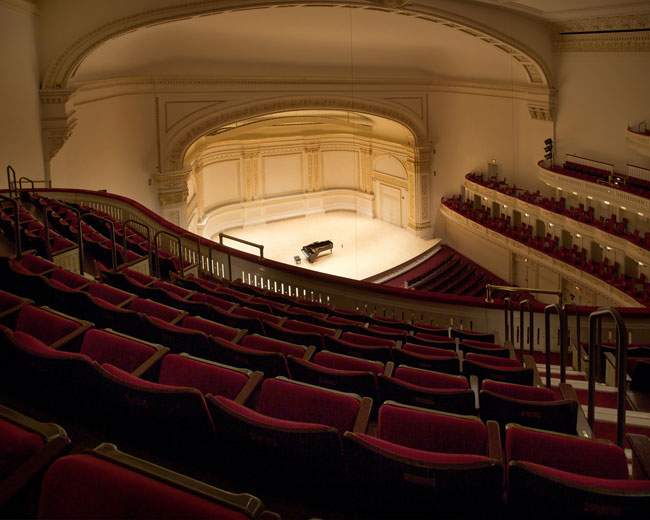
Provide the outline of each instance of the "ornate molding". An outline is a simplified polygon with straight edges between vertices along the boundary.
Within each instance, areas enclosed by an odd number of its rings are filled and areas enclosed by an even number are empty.
[[[553,51],[557,53],[562,52],[646,52],[650,51],[650,29],[649,31],[639,32],[605,33],[564,35],[554,38],[553,43]]]
[[[160,174],[156,174],[152,177],[159,185],[158,196],[161,206],[167,206],[174,204],[183,204],[187,202],[189,194],[188,182],[192,173],[191,169],[186,171],[179,171]]]
[[[239,10],[281,7],[299,7],[309,4],[297,3],[293,0],[208,0],[192,2],[143,11],[116,19],[97,27],[72,43],[60,54],[49,67],[42,84],[49,88],[67,85],[74,73],[86,57],[101,45],[122,35],[137,29],[159,24],[172,22],[194,16],[203,16]],[[509,36],[481,23],[421,2],[415,3],[405,0],[323,0],[318,2],[319,7],[383,9],[401,15],[414,17],[460,31],[485,43],[503,50],[524,67],[531,83],[539,85],[553,85],[551,69],[534,51],[521,42],[514,40]]]
[[[52,128],[43,129],[43,135],[45,139],[45,149],[47,158],[51,159],[58,153],[69,138],[75,125],[75,121],[71,124],[72,125]]]
[[[550,121],[554,120],[553,119],[551,111],[551,107],[548,105],[542,105],[530,103],[528,105],[529,112],[532,119]]]
[[[635,14],[588,18],[574,19],[554,22],[553,25],[560,33],[578,33],[602,31],[620,31],[644,29],[650,29],[650,13],[644,13],[642,14]]]
[[[373,179],[377,180],[385,184],[398,187],[407,190],[409,187],[409,183],[407,179],[404,179],[387,174],[385,174],[374,171],[372,174]]]
[[[193,142],[211,130],[222,125],[255,116],[289,110],[304,109],[334,109],[353,110],[383,116],[403,124],[414,134],[417,146],[427,142],[427,131],[421,121],[405,111],[400,111],[395,107],[389,106],[376,100],[370,99],[349,98],[332,95],[331,97],[323,96],[317,98],[296,96],[291,95],[283,98],[265,99],[220,111],[188,124],[184,129],[179,131],[168,145],[163,157],[162,167],[166,170],[181,170],[184,166],[185,154]]]

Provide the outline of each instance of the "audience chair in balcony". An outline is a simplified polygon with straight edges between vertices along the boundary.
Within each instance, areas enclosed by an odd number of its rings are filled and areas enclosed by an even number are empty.
[[[491,343],[495,343],[495,335],[492,333],[486,333],[455,329],[450,329],[449,334],[450,337],[456,339],[457,337],[459,341],[464,340],[470,340],[486,342]]]
[[[498,382],[487,379],[483,381],[479,397],[480,409],[480,416],[484,421],[491,420],[498,422],[504,432],[507,423],[516,423],[525,426],[574,435],[585,435],[585,420],[581,410],[579,411],[579,403],[575,392],[571,386],[565,383],[559,386],[564,398],[558,399],[554,391],[544,388],[508,383]],[[578,427],[579,412],[581,421]]]
[[[262,352],[277,353],[281,354],[286,357],[291,356],[301,359],[310,360],[315,352],[315,347],[291,343],[255,334],[251,335],[247,335],[241,340],[241,345],[246,348]]]
[[[187,311],[180,310],[145,298],[136,298],[125,306],[125,309],[134,311],[144,315],[152,316],[167,322],[173,325],[181,321],[188,315]]]
[[[299,344],[307,346],[314,346],[319,350],[323,349],[325,345],[325,339],[335,337],[328,334],[323,334],[319,332],[302,332],[286,328],[283,326],[273,324],[269,322],[265,323],[266,335],[270,337],[291,343]]]
[[[104,443],[92,450],[60,458],[50,468],[45,475],[38,503],[38,518],[131,518],[135,519],[154,518],[211,518],[229,520],[279,520],[279,516],[267,510],[262,502],[253,495],[241,493],[234,494],[144,460],[119,451],[115,445]]]
[[[421,332],[415,332],[415,334],[408,336],[406,339],[407,343],[418,344],[438,348],[456,351],[456,343],[455,339],[440,335],[423,333]]]
[[[417,368],[456,375],[460,373],[460,361],[455,350],[449,350],[445,348],[439,348],[415,344],[407,343],[399,348],[395,347],[392,351],[392,355],[396,365],[406,365]]]
[[[392,351],[395,345],[393,341],[368,336],[369,340],[374,340],[374,344],[360,344],[329,336],[324,337],[326,349],[336,353],[347,355],[370,360],[381,362],[385,364],[392,361]],[[343,333],[343,335],[352,333]]]
[[[183,328],[200,331],[212,337],[226,340],[236,344],[246,335],[247,331],[221,324],[204,318],[199,316],[187,316],[183,318],[181,323]]]
[[[640,480],[630,479],[627,458],[623,449],[603,440],[585,439],[569,435],[527,428],[511,423],[505,432],[505,446],[507,469],[507,502],[514,516],[529,518],[549,518],[560,515],[570,518],[641,518],[647,515],[650,505],[650,480]],[[650,460],[646,459],[650,451],[650,441],[647,436],[629,435],[635,461],[641,459],[646,468],[650,470]]]
[[[465,377],[453,375],[401,365],[395,369],[393,376],[380,375],[378,379],[381,401],[391,401],[465,415],[472,415],[476,414],[475,395]]]
[[[469,353],[464,359],[462,363],[462,373],[467,377],[476,376],[479,389],[484,379],[490,379],[499,382],[504,382],[532,386],[535,379],[535,372],[534,368],[522,365],[518,360],[509,359],[479,354]]]
[[[56,424],[37,421],[9,408],[0,405],[0,515],[4,518],[26,518],[34,516],[40,482],[43,474],[50,464],[69,449],[70,441],[65,431]]]
[[[464,356],[470,353],[481,354],[498,357],[509,358],[511,354],[511,349],[495,343],[472,340],[460,340],[458,344],[458,351],[463,353]]]
[[[379,396],[377,378],[380,374],[392,375],[393,366],[392,361],[385,365],[381,362],[361,359],[357,357],[336,354],[325,350],[315,354],[312,361],[307,360],[293,356],[287,356],[292,379],[335,390],[352,393],[365,397],[373,398],[373,403],[379,403]]]
[[[377,437],[361,433],[347,432],[344,437],[344,448],[351,476],[350,483],[358,493],[357,512],[363,517],[414,518],[444,518],[461,516],[480,517],[498,517],[501,512],[503,467],[499,426],[494,421],[484,425],[478,418],[444,413],[387,401],[380,407]]]
[[[256,410],[244,407],[227,398],[208,396],[207,400],[217,431],[217,450],[220,456],[235,463],[232,469],[245,467],[247,462],[255,464],[259,476],[268,483],[281,484],[283,489],[300,489],[301,493],[309,490],[309,486],[317,485],[319,493],[338,486],[344,478],[344,466],[341,445],[341,437],[345,431],[365,432],[372,404],[371,398],[326,389],[280,377],[265,380],[262,386]]]

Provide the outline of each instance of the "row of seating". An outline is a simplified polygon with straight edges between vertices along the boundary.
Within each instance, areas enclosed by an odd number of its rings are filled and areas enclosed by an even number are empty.
[[[72,443],[65,430],[56,424],[37,421],[4,406],[0,406],[0,513],[3,518],[175,518],[220,518],[233,520],[254,519],[272,520],[280,517],[267,510],[259,499],[249,494],[234,494],[119,451],[115,445],[104,443],[91,450],[69,455]]]

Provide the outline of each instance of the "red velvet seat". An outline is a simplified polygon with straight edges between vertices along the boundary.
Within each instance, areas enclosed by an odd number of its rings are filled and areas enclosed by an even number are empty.
[[[200,292],[196,291],[190,298],[190,300],[195,301],[206,303],[227,311],[233,309],[234,305],[231,301],[226,300],[213,295]]]
[[[126,308],[142,314],[158,318],[169,323],[174,324],[179,322],[187,315],[187,311],[182,311],[154,301],[142,298],[136,298],[127,305]]]
[[[92,296],[103,300],[116,306],[121,307],[129,303],[136,298],[136,295],[114,288],[109,285],[96,282],[93,282],[88,286],[87,291]]]
[[[261,320],[262,324],[269,322],[268,323],[280,324],[284,322],[285,318],[245,306],[238,306],[231,311],[235,315]]]
[[[602,516],[625,518],[643,518],[650,507],[650,481],[629,479],[627,459],[624,450],[606,441],[589,439],[528,428],[513,424],[507,428],[505,436],[507,475],[507,500],[514,514],[527,517],[548,518],[560,514],[567,517]],[[645,440],[647,450],[650,444],[646,436],[638,436]]]
[[[204,395],[211,394],[217,396],[222,396],[242,404],[246,403],[263,377],[262,372],[254,372],[241,368],[236,368],[184,354],[168,354],[162,361],[158,378],[159,383],[165,385],[196,388]]]
[[[212,338],[216,348],[213,355],[210,359],[231,366],[249,369],[255,371],[260,371],[268,378],[279,376],[289,376],[289,371],[285,355],[276,351],[260,350],[249,348],[218,338]],[[305,355],[309,355],[305,349]]]
[[[449,336],[454,339],[457,338],[460,340],[470,340],[486,342],[490,343],[494,343],[495,338],[493,333],[487,333],[464,330],[456,329],[449,329]]]
[[[401,403],[466,415],[471,415],[475,413],[475,395],[471,389],[465,377],[447,374],[405,366],[398,366],[393,376],[379,375],[379,387],[382,401],[395,401]]]
[[[4,321],[5,317],[16,314],[24,307],[33,303],[33,301],[13,294],[5,291],[0,291],[0,322]]]
[[[314,346],[318,349],[324,348],[324,339],[334,337],[328,334],[324,334],[317,332],[302,332],[289,329],[282,326],[269,323],[265,323],[266,335],[279,340],[308,346]]]
[[[579,402],[573,399],[558,399],[555,393],[549,389],[516,384],[493,381],[484,379],[480,393],[480,415],[483,420],[496,420],[504,430],[508,423],[516,423],[526,426],[576,435]]]
[[[378,361],[383,363],[387,363],[392,360],[393,341],[376,338],[369,338],[372,340],[376,340],[378,343],[367,345],[349,342],[340,338],[339,339],[329,336],[324,337],[326,348],[332,352]],[[385,341],[390,341],[390,345],[383,344]],[[353,333],[343,333],[344,335]]]
[[[395,518],[418,517],[427,518],[456,516],[497,517],[501,503],[503,467],[498,425],[492,421],[486,426],[477,418],[448,414],[386,401],[379,410],[377,436],[347,432],[344,438],[344,447],[352,480],[362,492],[357,507],[362,516],[378,516]]]
[[[266,510],[260,500],[249,494],[233,494],[121,452],[112,444],[103,444],[91,451],[64,457],[55,462],[45,475],[38,505],[38,518],[77,518],[81,519],[100,518],[191,518],[235,520],[266,519],[280,518]]]
[[[506,358],[510,357],[510,349],[501,345],[495,343],[471,340],[461,340],[458,344],[458,350],[462,352],[466,355],[470,353],[482,354]]]
[[[54,349],[64,346],[73,346],[79,343],[83,334],[91,325],[91,323],[58,313],[51,310],[46,307],[42,308],[30,305],[22,308],[17,315],[14,330],[17,332],[24,332],[38,339],[50,347]]]
[[[451,374],[460,374],[460,361],[455,351],[444,348],[440,348],[408,343],[399,348],[393,349],[392,354],[396,365],[407,365],[413,367],[418,368]]]
[[[246,336],[241,340],[241,345],[247,348],[263,352],[272,352],[279,353],[286,357],[293,356],[302,359],[310,359],[314,351],[314,347],[308,347],[263,336],[256,334]]]
[[[510,359],[480,354],[469,353],[463,361],[462,370],[463,374],[468,377],[474,375],[478,377],[479,386],[484,379],[490,379],[495,381],[506,382],[525,385],[533,385],[534,373],[533,369],[525,367],[517,360]]]
[[[288,481],[301,484],[303,490],[305,481],[334,483],[343,480],[343,460],[340,437],[346,431],[365,431],[372,403],[371,399],[325,389],[281,378],[265,379],[261,389],[257,410],[251,410],[225,398],[208,396],[207,401],[217,430],[218,444],[223,456],[238,462],[238,466],[254,461],[261,477],[274,481]]]
[[[70,441],[63,429],[56,424],[39,422],[4,406],[0,406],[0,513],[3,518],[14,517],[29,517],[33,515],[33,504],[28,500],[40,483],[39,474],[69,447]]]
[[[333,353],[326,351],[320,351],[314,356],[313,361],[310,361],[292,356],[288,357],[289,367],[292,379],[331,389],[369,397],[373,399],[373,403],[377,403],[379,396],[377,382],[377,376],[387,370],[392,371],[392,364],[387,369],[383,363]]]
[[[298,320],[292,319],[288,319],[281,325],[286,329],[298,332],[314,333],[322,335],[337,336],[339,333],[335,328],[325,327],[310,323],[308,323]]]
[[[392,348],[396,346],[396,340],[388,338],[378,337],[368,335],[360,333],[343,332],[339,338],[344,341],[358,345],[369,346],[386,346]]]
[[[97,420],[101,422],[103,429],[115,438],[122,438],[130,441],[143,442],[156,448],[178,453],[196,454],[205,449],[214,441],[214,426],[210,418],[202,393],[196,388],[163,384],[136,377],[110,364],[98,365],[93,365],[101,377],[101,397]]]
[[[456,351],[456,343],[454,339],[440,335],[424,333],[425,332],[416,332],[413,336],[409,336],[406,341],[412,343],[428,346],[439,348],[444,348]]]
[[[209,336],[222,339],[236,343],[246,334],[246,331],[235,328],[208,320],[204,318],[196,316],[188,316],[183,318],[182,323],[182,327],[203,332]]]
[[[90,329],[84,336],[79,352],[102,365],[106,363],[113,365],[137,377],[145,374],[152,376],[158,372],[158,363],[170,349],[111,331],[96,329]]]

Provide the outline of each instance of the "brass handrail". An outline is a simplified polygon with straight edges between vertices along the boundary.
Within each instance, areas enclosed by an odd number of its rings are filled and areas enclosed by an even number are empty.
[[[219,241],[220,245],[224,245],[223,240],[225,238],[248,245],[258,248],[260,252],[259,255],[260,260],[264,259],[263,253],[264,245],[255,243],[242,239],[229,235],[223,233],[219,233]]]
[[[562,305],[562,291],[558,290],[552,290],[532,288],[525,288],[513,286],[502,286],[496,285],[488,284],[485,286],[486,292],[486,302],[491,303],[494,301],[491,297],[491,290],[501,290],[509,292],[523,292],[545,294],[551,294],[555,295],[558,299],[558,304]]]

